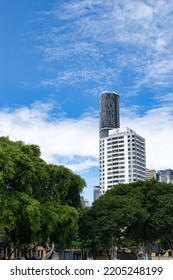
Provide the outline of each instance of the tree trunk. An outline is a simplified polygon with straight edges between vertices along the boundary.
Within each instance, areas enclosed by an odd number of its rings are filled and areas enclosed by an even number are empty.
[[[145,252],[149,261],[150,260],[152,259],[151,254],[152,256],[152,243],[150,242],[146,242],[144,246],[145,248]]]

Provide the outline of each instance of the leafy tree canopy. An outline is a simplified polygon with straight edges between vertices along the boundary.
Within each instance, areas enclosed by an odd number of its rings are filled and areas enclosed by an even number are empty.
[[[8,137],[0,137],[0,227],[3,232],[11,246],[28,246],[37,242],[45,242],[49,236],[50,241],[56,243],[58,248],[69,245],[76,233],[77,227],[77,220],[78,214],[77,209],[81,207],[80,194],[85,186],[85,182],[80,176],[75,174],[69,169],[63,166],[48,164],[41,158],[40,148],[36,145],[27,145],[21,141],[10,141]]]
[[[112,246],[114,240],[116,241],[116,245],[120,247],[128,247],[135,248],[139,248],[141,244],[145,245],[145,250],[150,254],[149,249],[154,242],[159,239],[164,240],[170,240],[170,236],[173,236],[173,184],[161,183],[155,180],[150,180],[148,181],[139,181],[128,184],[118,184],[109,190],[96,201],[95,201],[90,209],[82,214],[79,222],[80,230],[80,236],[83,241],[83,247],[85,250],[98,252],[101,248],[107,250]]]

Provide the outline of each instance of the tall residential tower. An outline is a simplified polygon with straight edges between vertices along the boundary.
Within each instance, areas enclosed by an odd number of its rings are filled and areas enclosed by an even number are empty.
[[[119,104],[119,96],[115,93],[104,92],[100,96],[100,147],[99,151],[100,167],[100,194],[104,193],[109,189],[116,184],[121,183],[128,183],[139,180],[146,180],[146,170],[145,147],[145,139],[129,128],[120,129]]]

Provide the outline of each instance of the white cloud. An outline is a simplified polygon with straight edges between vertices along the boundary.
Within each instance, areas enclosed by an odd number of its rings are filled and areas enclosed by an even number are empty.
[[[0,111],[0,135],[9,136],[11,140],[22,140],[26,143],[38,144],[40,147],[42,152],[42,156],[47,162],[51,162],[57,164],[64,164],[76,172],[86,172],[98,166],[99,141],[98,140],[98,118],[95,112],[83,115],[78,119],[73,119],[62,117],[56,119],[51,117],[51,111],[53,108],[51,104],[34,103],[31,107],[22,107],[14,110],[6,109]],[[172,147],[173,131],[173,110],[171,104],[168,105],[149,110],[145,115],[140,116],[136,113],[138,108],[134,107],[128,109],[122,108],[121,127],[126,126],[131,128],[146,139],[147,159],[147,167],[158,169],[173,168],[173,151]]]
[[[86,160],[81,158],[79,159],[75,162],[75,158],[74,160],[73,158],[71,164],[70,162],[68,163],[67,161],[66,166],[67,166],[72,170],[75,172],[79,172],[82,173],[80,172],[88,173],[89,170],[94,167],[98,167],[99,162],[98,161],[96,157],[94,161],[94,158],[87,159],[86,157]],[[98,179],[97,177],[97,181],[98,183]]]
[[[173,102],[173,92],[169,92],[169,93],[162,95],[158,96],[157,99],[159,101],[163,103],[163,101],[165,105],[165,102],[170,102],[168,103]]]
[[[97,165],[98,161],[98,119],[89,115],[85,115],[78,119],[73,119],[61,117],[57,119],[51,117],[52,104],[46,104],[36,103],[29,107],[18,108],[14,110],[7,109],[0,111],[0,135],[9,136],[11,140],[21,140],[27,143],[31,143],[39,145],[44,159],[49,162],[66,165],[70,167],[75,171],[82,171]]]
[[[40,82],[41,86],[50,86],[57,87],[68,84],[73,85],[77,83],[94,82],[97,89],[100,85],[109,86],[119,83],[123,79],[125,71],[128,71],[131,81],[131,91],[136,91],[136,93],[145,86],[151,88],[168,85],[170,88],[173,86],[171,77],[173,69],[172,58],[173,32],[172,31],[173,19],[172,15],[173,7],[171,0],[159,0],[155,1],[151,0],[146,1],[142,0],[111,0],[107,1],[101,0],[86,0],[82,1],[78,0],[71,0],[69,1],[58,1],[56,6],[49,12],[42,12],[42,17],[45,18],[45,25],[49,17],[49,26],[39,38],[36,45],[40,44],[39,49],[43,54],[46,65],[50,63],[54,69],[54,73],[52,73],[52,78]],[[41,17],[41,11],[38,16]]]

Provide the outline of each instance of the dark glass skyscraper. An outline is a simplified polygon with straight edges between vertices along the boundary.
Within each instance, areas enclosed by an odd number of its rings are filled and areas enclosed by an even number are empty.
[[[100,134],[100,138],[107,137],[108,135],[108,131],[115,128],[119,128],[120,126],[119,106],[119,95],[113,92],[102,92],[100,95],[100,122],[99,126],[100,130],[99,129]]]

